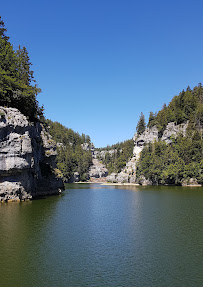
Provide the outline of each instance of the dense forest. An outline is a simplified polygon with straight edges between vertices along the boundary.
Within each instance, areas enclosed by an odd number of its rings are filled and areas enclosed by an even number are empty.
[[[109,173],[116,172],[116,173],[121,171],[121,170],[126,164],[133,155],[134,142],[133,139],[132,139],[121,142],[113,145],[102,148],[95,149],[98,151],[108,151],[105,153],[105,157],[100,156],[102,157],[98,158],[106,165],[109,172]]]
[[[153,184],[188,184],[191,178],[198,183],[203,184],[203,139],[202,141],[203,133],[203,88],[201,83],[192,90],[188,87],[186,91],[183,90],[179,95],[174,97],[167,107],[165,104],[162,109],[158,113],[154,114],[151,111],[147,127],[151,128],[156,125],[159,131],[159,138],[163,133],[164,129],[169,122],[174,122],[177,124],[188,123],[186,136],[179,135],[177,138],[171,138],[172,142],[171,144],[167,144],[159,140],[159,141],[145,146],[142,152],[137,169],[137,176],[138,180],[144,176],[147,179]],[[139,120],[138,127],[139,129],[139,124],[143,127]]]
[[[168,106],[164,104],[162,109],[157,113],[150,112],[149,120],[147,125],[149,128],[156,125],[158,129],[161,136],[166,126],[169,122],[175,122],[176,124],[180,124],[189,121],[191,126],[200,131],[203,125],[203,88],[201,83],[199,83],[198,86],[194,87],[193,90],[188,86],[185,92],[184,89],[179,95],[174,97],[171,101]]]
[[[91,144],[90,137],[84,134],[80,135],[79,134],[57,122],[54,122],[50,120],[45,120],[48,127],[49,132],[57,143],[57,150],[58,154],[57,159],[57,165],[59,170],[60,170],[65,181],[74,181],[74,173],[78,172],[78,177],[80,181],[85,181],[89,179],[88,174],[89,167],[92,163],[92,155],[90,150]]]

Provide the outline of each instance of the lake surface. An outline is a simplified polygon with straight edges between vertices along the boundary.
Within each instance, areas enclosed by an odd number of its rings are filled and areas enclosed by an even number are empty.
[[[169,187],[149,187],[103,186],[96,184],[72,184],[67,186],[62,196],[54,196],[30,202],[0,204],[0,286],[4,287],[11,286],[34,286],[39,287],[43,286],[92,287],[121,287],[142,286],[157,287],[161,286],[172,287],[203,286],[202,274],[203,268],[202,222],[203,188]]]

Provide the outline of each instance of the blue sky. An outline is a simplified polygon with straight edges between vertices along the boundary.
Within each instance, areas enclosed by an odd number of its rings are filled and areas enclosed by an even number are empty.
[[[1,3],[0,13],[8,30],[7,34],[16,49],[18,45],[26,46],[33,64],[34,75],[42,92],[38,97],[39,102],[45,106],[45,116],[66,126],[80,133],[89,134],[96,147],[104,146],[132,138],[141,112],[145,114],[147,120],[150,111],[156,112],[175,95],[190,85],[191,88],[203,81],[203,23],[202,18],[203,0],[169,0],[121,0],[61,0],[55,1],[41,0],[29,1],[31,0],[12,1],[8,0]]]

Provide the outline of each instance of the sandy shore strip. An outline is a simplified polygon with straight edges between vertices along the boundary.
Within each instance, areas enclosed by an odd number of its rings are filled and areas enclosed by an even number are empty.
[[[140,184],[134,183],[118,183],[102,182],[74,182],[74,184],[97,184],[111,186],[112,184],[112,186],[116,185],[123,186],[121,185],[134,186],[140,186]]]
[[[143,186],[141,185],[137,183],[118,183],[102,182],[74,182],[74,184],[98,184],[106,186]],[[202,187],[202,185],[200,184],[194,184],[192,185],[185,185],[181,187]],[[161,186],[177,186],[175,185],[158,185]],[[144,186],[146,185],[142,185]]]
[[[123,186],[121,185],[130,186],[140,186],[140,184],[134,183],[111,183],[107,182],[105,183],[101,183],[101,185],[118,185],[121,186],[119,185]]]
[[[80,182],[72,182],[75,184],[90,184],[97,183],[101,184],[103,182],[87,182],[89,181],[84,182],[78,181]]]

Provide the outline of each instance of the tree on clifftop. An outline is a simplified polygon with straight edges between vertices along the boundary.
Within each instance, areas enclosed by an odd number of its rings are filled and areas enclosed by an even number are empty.
[[[5,40],[8,41],[9,39],[9,37],[5,35],[5,33],[7,30],[5,27],[5,25],[2,19],[1,20],[1,15],[0,17],[0,37]]]
[[[39,118],[43,116],[43,108],[40,107],[36,98],[38,93],[41,91],[37,86],[34,81],[33,72],[31,69],[31,63],[29,58],[28,53],[25,47],[21,48],[20,45],[17,51],[14,50],[12,45],[9,41],[9,38],[5,34],[7,30],[0,16],[0,105],[8,107],[13,107],[19,109],[24,115],[28,116],[30,120],[34,121]]]
[[[149,128],[153,127],[156,123],[155,121],[156,117],[156,113],[155,115],[152,111],[151,113],[150,111],[149,118],[147,126]]]
[[[136,127],[137,134],[139,135],[143,133],[145,131],[146,127],[145,118],[143,113],[141,111],[141,113],[138,123]]]

